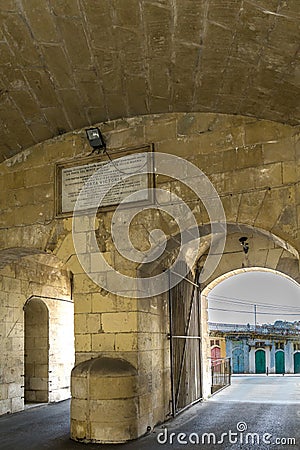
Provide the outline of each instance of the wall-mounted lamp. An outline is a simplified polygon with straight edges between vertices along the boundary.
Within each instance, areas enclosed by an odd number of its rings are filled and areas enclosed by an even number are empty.
[[[103,137],[99,129],[100,128],[94,127],[96,128],[91,128],[86,130],[87,140],[88,138],[89,143],[93,149],[93,152],[97,150],[104,149],[106,148],[106,145]]]
[[[240,242],[243,248],[244,253],[247,254],[249,250],[249,244],[250,243],[246,242],[248,238],[246,237],[241,237],[240,239],[239,237],[239,242]]]

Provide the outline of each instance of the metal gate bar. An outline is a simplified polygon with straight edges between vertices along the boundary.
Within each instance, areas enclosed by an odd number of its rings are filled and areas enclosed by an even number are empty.
[[[196,303],[195,299],[198,300],[199,290],[199,286],[196,282],[200,271],[197,268],[195,275],[195,283],[185,278],[184,281],[189,282],[193,287],[190,296],[190,302],[187,321],[184,327],[184,331],[185,335],[172,335],[173,331],[173,314],[171,290],[169,288],[169,303],[170,325],[170,332],[167,337],[170,341],[171,371],[171,385],[172,407],[172,416],[175,417],[180,412],[181,412],[195,403],[199,402],[202,398],[202,382],[201,377],[202,373],[201,366],[201,349],[200,344],[201,338],[200,334],[201,328],[201,321],[199,300]],[[199,344],[199,354],[197,359],[195,362],[199,378],[198,380],[199,384],[193,385],[196,390],[195,394],[199,396],[198,392],[200,391],[200,397],[195,399],[178,409],[179,397],[181,393],[181,387],[184,365],[186,363],[187,349],[187,342],[192,339],[193,340],[198,340]],[[182,351],[182,354],[179,354],[179,359],[180,363],[178,380],[175,380],[175,376],[173,364],[174,364],[174,349],[173,340],[176,339],[184,339],[184,343]],[[190,329],[192,314],[196,314],[196,328],[198,326],[198,330],[199,336],[195,335],[189,336],[188,333]]]

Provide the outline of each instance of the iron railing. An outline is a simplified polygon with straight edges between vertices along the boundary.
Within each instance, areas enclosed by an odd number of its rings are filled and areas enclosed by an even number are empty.
[[[211,359],[211,375],[212,379],[211,392],[212,394],[218,391],[231,384],[231,358],[222,358],[220,359]]]

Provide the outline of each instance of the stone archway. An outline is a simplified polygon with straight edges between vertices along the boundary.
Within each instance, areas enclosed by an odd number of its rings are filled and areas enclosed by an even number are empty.
[[[25,324],[25,337],[24,341],[25,345],[24,363],[25,375],[25,389],[24,393],[25,403],[37,403],[48,402],[49,398],[49,311],[45,303],[40,299],[33,298],[24,306]]]
[[[0,356],[0,363],[4,372],[10,372],[11,388],[3,402],[5,409],[0,410],[4,412],[16,412],[24,409],[24,402],[56,402],[70,397],[70,375],[74,362],[74,306],[72,296],[72,278],[70,272],[64,269],[64,263],[53,255],[44,253],[33,248],[18,248],[14,247],[0,252],[1,299],[6,299],[6,312],[2,318],[2,325],[7,330],[1,337],[1,343],[3,350]],[[25,394],[23,391],[25,384]]]
[[[296,152],[297,130],[290,126],[240,116],[205,113],[173,113],[167,114],[135,117],[98,124],[106,137],[108,151],[153,143],[158,151],[176,154],[192,162],[209,176],[219,193],[226,213],[232,247],[224,257],[219,268],[207,284],[228,271],[251,267],[268,267],[297,278],[298,258],[285,243],[289,242],[299,249],[297,213],[299,181]],[[109,357],[123,358],[136,368],[141,385],[138,398],[141,405],[139,421],[141,425],[139,435],[146,431],[149,426],[166,419],[166,415],[169,411],[169,378],[167,330],[167,313],[164,307],[163,296],[144,302],[107,293],[91,282],[78,263],[72,244],[72,217],[56,217],[54,206],[55,202],[53,176],[56,162],[65,163],[90,152],[82,129],[31,148],[6,164],[1,165],[4,186],[9,186],[14,197],[13,203],[8,203],[2,215],[1,247],[27,247],[53,253],[71,268],[74,274],[73,293],[76,305],[75,318],[76,364],[105,355]],[[157,186],[179,194],[189,202],[199,226],[207,229],[204,234],[209,242],[209,220],[201,202],[174,181],[157,177]],[[116,270],[124,269],[124,262],[112,247],[110,228],[111,213],[103,213],[99,219],[97,231],[101,241],[101,248]],[[257,232],[251,238],[257,247],[255,254],[251,243],[249,256],[246,260],[237,239],[245,234],[250,237],[251,226],[253,231],[260,228],[266,230],[260,237]],[[138,243],[144,244],[150,237],[143,223],[136,222],[132,229]],[[167,230],[167,236],[177,233],[173,222],[156,217],[156,224]],[[269,231],[284,239],[281,244],[268,239]],[[273,246],[259,250],[259,238]],[[136,273],[136,268],[126,263],[125,268],[127,274]],[[82,252],[93,266],[86,247]],[[82,233],[86,233],[86,223],[83,222]],[[26,196],[22,195],[25,185],[28,191]],[[146,215],[146,225],[150,223],[150,217]],[[205,256],[206,243],[201,251]],[[3,191],[5,201],[8,194]],[[204,255],[200,265],[206,260]],[[41,194],[44,202],[40,204]],[[206,310],[203,299],[204,315]],[[245,223],[244,229],[239,223]],[[132,438],[138,437],[133,433]]]

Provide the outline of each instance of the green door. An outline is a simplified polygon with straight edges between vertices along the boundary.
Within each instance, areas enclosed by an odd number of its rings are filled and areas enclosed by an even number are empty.
[[[294,373],[300,373],[300,352],[296,352],[294,355]]]
[[[265,351],[260,349],[261,350],[257,350],[255,354],[255,370],[257,374],[267,373],[266,372],[266,362]]]
[[[284,351],[280,350],[276,352],[275,357],[275,371],[277,374],[281,374],[285,373],[285,360]]]

